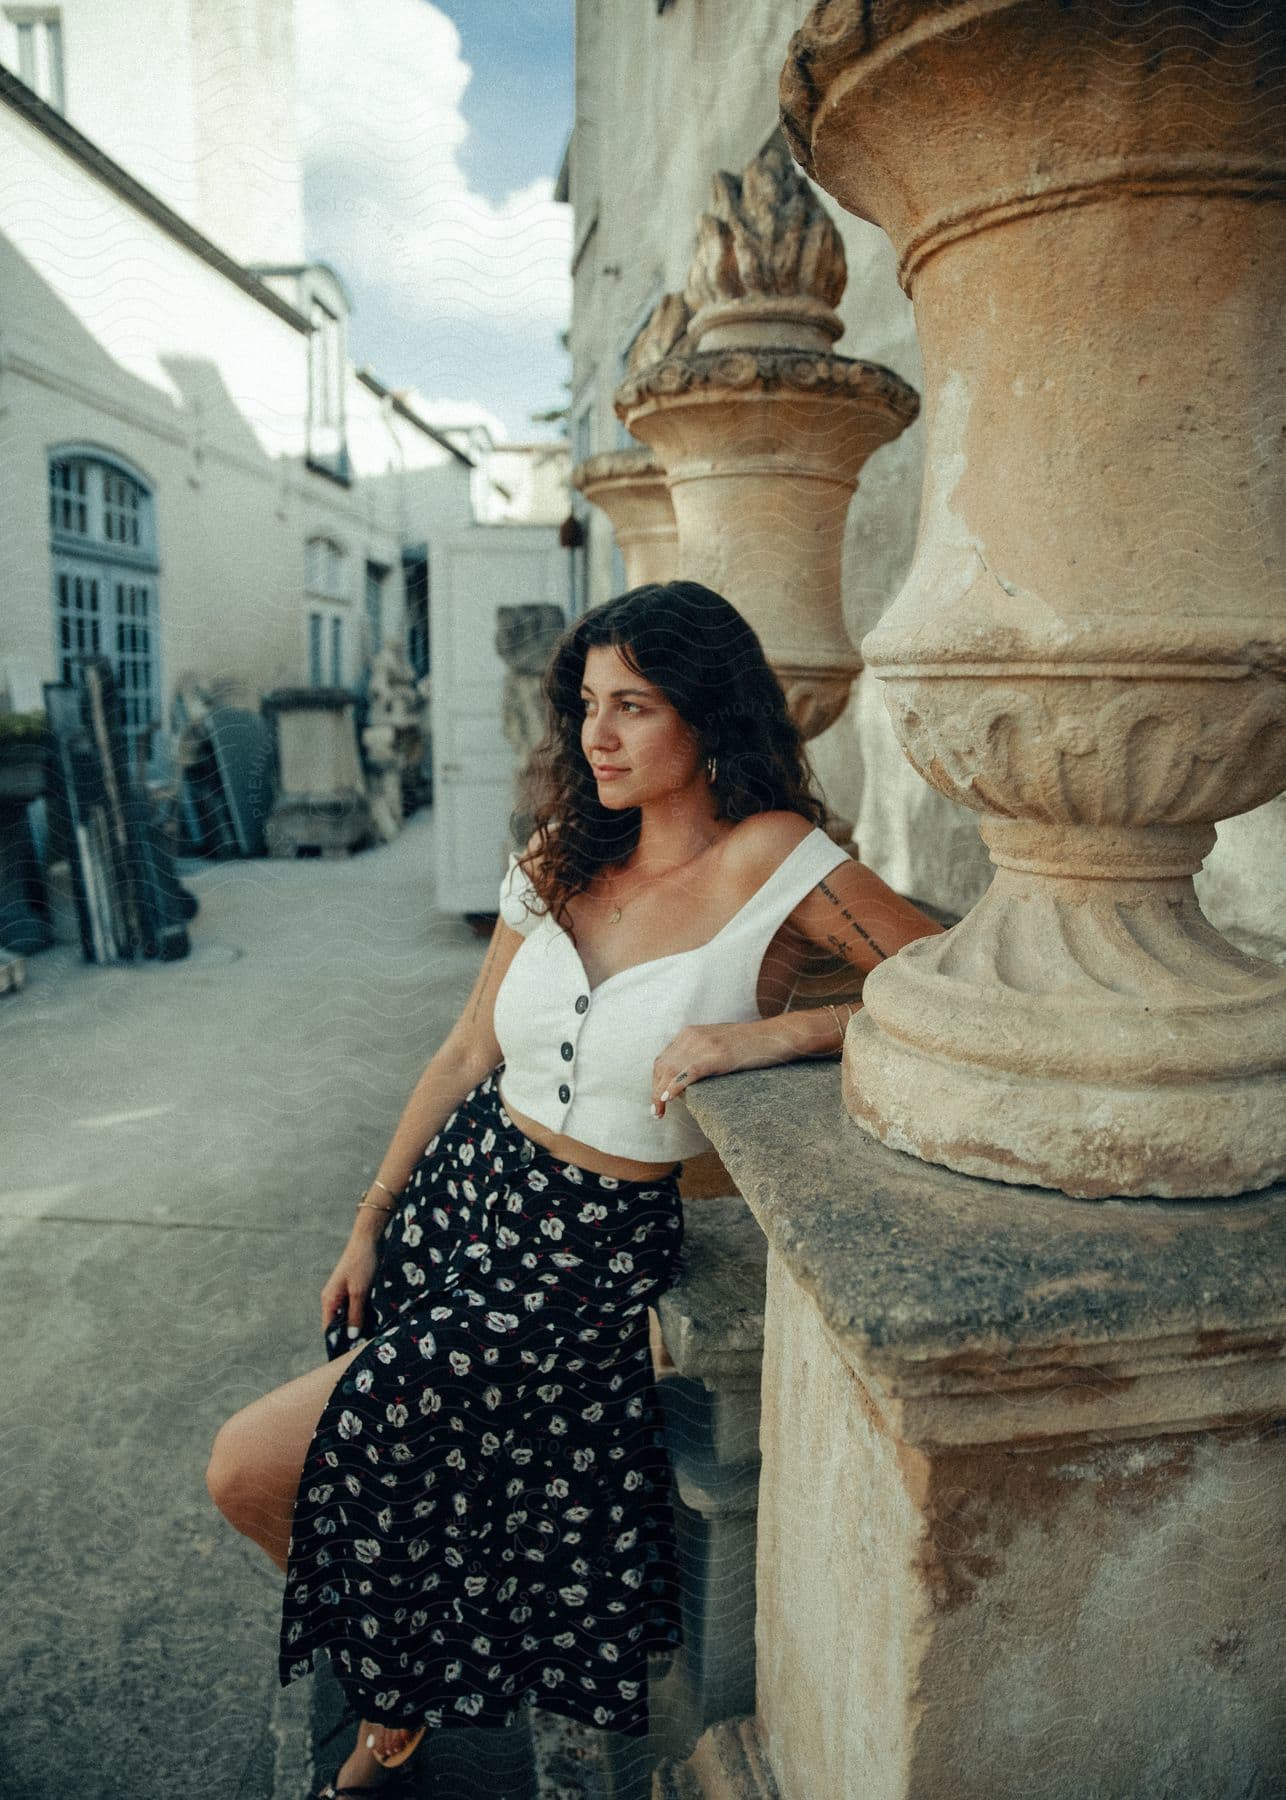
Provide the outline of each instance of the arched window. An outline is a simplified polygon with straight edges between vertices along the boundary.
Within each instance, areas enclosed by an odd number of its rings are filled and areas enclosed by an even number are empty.
[[[125,730],[132,760],[142,755],[150,775],[166,773],[166,748],[159,732],[161,705],[154,514],[151,492],[139,474],[91,449],[71,447],[50,454],[49,483],[56,669],[60,680],[75,683],[79,678],[79,658],[100,654],[110,658],[123,705]]]

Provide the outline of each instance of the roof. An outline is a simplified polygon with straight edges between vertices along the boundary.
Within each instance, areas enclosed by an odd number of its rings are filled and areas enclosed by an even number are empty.
[[[390,388],[376,377],[368,368],[356,369],[356,378],[372,392],[381,398],[391,398],[394,411],[425,433],[447,450],[460,462],[470,468],[477,467],[473,459],[449,440],[445,434],[422,417],[404,398],[398,391]]]

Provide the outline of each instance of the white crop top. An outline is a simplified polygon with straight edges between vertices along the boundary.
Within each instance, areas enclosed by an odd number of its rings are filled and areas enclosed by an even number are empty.
[[[680,1097],[668,1103],[660,1121],[651,1116],[653,1062],[686,1025],[740,1022],[760,1018],[756,992],[763,956],[780,926],[820,879],[847,860],[847,853],[815,827],[715,936],[702,945],[630,965],[591,987],[572,937],[548,914],[513,853],[500,892],[500,916],[525,937],[496,992],[493,1029],[505,1060],[500,1092],[505,1104],[552,1130],[611,1154],[646,1162],[677,1161],[711,1147]]]

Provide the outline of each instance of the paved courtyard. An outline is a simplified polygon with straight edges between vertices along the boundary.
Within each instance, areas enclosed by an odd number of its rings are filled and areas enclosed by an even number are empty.
[[[211,1437],[229,1411],[325,1358],[316,1321],[318,1294],[348,1231],[358,1191],[378,1164],[409,1089],[468,996],[484,947],[462,920],[435,912],[432,817],[419,813],[396,842],[344,860],[186,865],[184,879],[200,898],[191,957],[177,964],[92,968],[68,945],[30,958],[26,989],[0,999],[0,1238],[0,1300],[7,1355],[0,1488],[6,1616],[0,1667],[0,1800],[304,1800],[314,1781],[315,1740],[334,1722],[335,1690],[322,1680],[278,1688],[275,1659],[280,1577],[262,1554],[221,1522],[205,1493],[204,1470]],[[593,1748],[556,1722],[539,1720],[544,1796],[592,1800],[600,1793]],[[318,1757],[317,1775],[333,1770],[339,1739]]]

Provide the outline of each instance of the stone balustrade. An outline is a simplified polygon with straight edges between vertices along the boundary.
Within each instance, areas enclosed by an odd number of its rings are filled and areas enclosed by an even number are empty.
[[[1167,1792],[1198,1800],[1276,1792],[1286,1784],[1277,1636],[1286,1586],[1278,1545],[1286,1480],[1284,1317],[1280,1272],[1286,1257],[1286,1188],[1213,1205],[1093,1202],[957,1174],[849,1134],[835,1064],[797,1064],[697,1084],[688,1105],[724,1157],[768,1243],[757,1527],[756,1701],[709,1727],[690,1755],[660,1764],[656,1800],[813,1800],[822,1794],[876,1800],[1129,1800]]]

